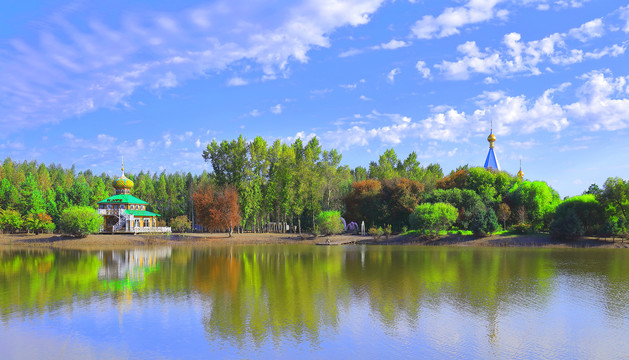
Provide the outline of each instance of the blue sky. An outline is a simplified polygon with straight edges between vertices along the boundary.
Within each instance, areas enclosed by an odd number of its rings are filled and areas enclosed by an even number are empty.
[[[333,0],[283,1],[88,1],[7,0],[0,5],[0,155],[20,161],[31,160],[117,174],[122,154],[129,172],[189,171],[196,173],[212,168],[200,156],[208,141],[261,136],[269,141],[319,138],[324,147],[341,150],[344,164],[366,166],[391,146],[401,158],[415,150],[423,164],[440,163],[446,173],[460,165],[481,166],[486,158],[491,121],[497,138],[496,151],[502,170],[517,173],[521,158],[526,179],[545,180],[563,196],[579,194],[592,183],[602,184],[608,176],[629,177],[629,69],[626,50],[629,45],[629,2],[593,0],[512,0],[427,1]]]

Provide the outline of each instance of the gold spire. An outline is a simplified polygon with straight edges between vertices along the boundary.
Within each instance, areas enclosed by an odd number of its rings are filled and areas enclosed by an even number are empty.
[[[520,158],[520,169],[517,174],[517,177],[522,180],[524,175],[523,170],[522,172],[521,160]]]
[[[494,134],[492,133],[488,136],[487,140],[490,144],[489,148],[494,148],[494,143],[496,140],[496,138]]]
[[[124,176],[124,158],[125,157],[121,156],[121,160],[122,168],[121,166],[122,176]]]

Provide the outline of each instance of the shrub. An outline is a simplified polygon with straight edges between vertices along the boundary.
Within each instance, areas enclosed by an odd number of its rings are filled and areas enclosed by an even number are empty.
[[[368,234],[374,238],[376,240],[377,240],[384,234],[384,230],[380,227],[376,228],[377,227],[373,227],[368,230]]]
[[[563,240],[575,240],[581,237],[585,233],[584,227],[581,221],[577,215],[574,209],[570,208],[562,214],[562,216],[555,219],[552,223],[550,227],[551,236],[556,239]]]
[[[24,223],[27,230],[35,232],[36,235],[40,232],[49,232],[54,230],[56,226],[52,221],[52,219],[49,215],[44,212],[37,214],[32,214],[27,215]]]
[[[586,194],[573,197],[566,200],[557,206],[553,221],[550,227],[551,235],[556,238],[566,237],[571,238],[585,234],[591,235],[598,233],[601,224],[605,223],[605,218],[603,209],[593,194]],[[575,215],[579,221],[575,223],[574,219],[566,219]],[[577,228],[571,229],[566,227],[572,223]]]
[[[389,223],[384,229],[384,234],[387,240],[388,240],[390,236],[392,233],[392,227]]]
[[[521,222],[511,227],[511,231],[518,234],[526,234],[530,232],[531,232],[531,227],[530,225],[526,223]]]
[[[480,211],[476,213],[474,218],[471,224],[471,229],[474,235],[483,237],[496,231],[500,226],[496,215],[492,208],[487,211]]]
[[[75,237],[84,237],[90,234],[98,232],[103,222],[102,218],[97,212],[97,211],[90,207],[80,206],[72,206],[63,211],[60,218],[60,228],[62,232]]]
[[[190,221],[186,215],[180,215],[170,220],[170,224],[172,231],[176,233],[180,233],[188,231],[191,227],[192,222]]]
[[[323,235],[339,234],[344,232],[344,228],[339,211],[323,211],[315,218],[315,223],[320,233]]]
[[[458,212],[455,207],[448,203],[437,203],[431,204],[427,202],[416,207],[415,211],[411,215],[409,219],[412,229],[426,231],[434,233],[434,235],[438,235],[440,231],[449,229],[458,217]]]
[[[15,232],[21,228],[23,224],[23,220],[18,211],[14,210],[6,209],[8,210],[0,211],[0,228],[10,233]]]

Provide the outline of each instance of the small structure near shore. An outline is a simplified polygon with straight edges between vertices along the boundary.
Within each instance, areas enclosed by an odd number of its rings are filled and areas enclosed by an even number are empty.
[[[122,165],[122,173],[121,177],[114,179],[112,184],[115,189],[115,195],[98,202],[98,212],[104,219],[104,225],[101,229],[101,233],[158,233],[171,232],[171,227],[157,227],[157,218],[162,215],[146,210],[148,203],[130,194],[130,191],[134,185],[133,181],[127,178],[124,174],[124,165]]]

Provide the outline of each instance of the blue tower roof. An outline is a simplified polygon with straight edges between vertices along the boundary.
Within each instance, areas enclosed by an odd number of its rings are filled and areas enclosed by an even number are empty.
[[[484,168],[488,170],[491,169],[500,171],[500,167],[494,151],[494,147],[490,148],[484,165]]]

